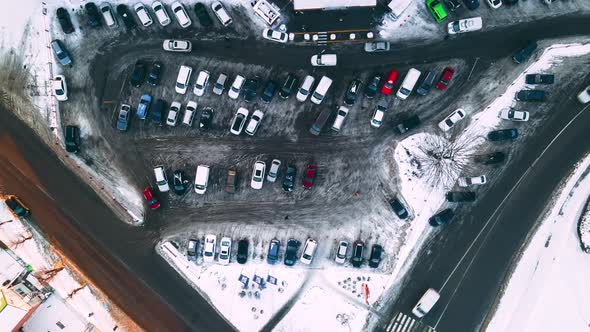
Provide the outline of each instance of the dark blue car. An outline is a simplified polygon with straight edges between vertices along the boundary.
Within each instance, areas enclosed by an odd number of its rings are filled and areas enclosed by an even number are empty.
[[[141,120],[146,119],[147,115],[149,109],[151,104],[152,98],[149,94],[145,94],[141,96],[140,102],[137,108],[136,114]]]
[[[272,264],[274,265],[278,260],[280,245],[280,241],[276,239],[272,239],[270,243],[268,252],[267,257],[267,263]]]

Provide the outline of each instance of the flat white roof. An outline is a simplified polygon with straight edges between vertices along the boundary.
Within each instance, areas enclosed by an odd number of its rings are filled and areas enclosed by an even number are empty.
[[[377,5],[377,0],[294,0],[294,10],[302,10],[325,9],[347,7],[373,7]]]

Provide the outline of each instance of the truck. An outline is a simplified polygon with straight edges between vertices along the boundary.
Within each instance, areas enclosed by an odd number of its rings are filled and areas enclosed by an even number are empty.
[[[225,191],[228,193],[235,193],[236,189],[237,175],[237,170],[233,167],[232,167],[228,169],[227,176]]]

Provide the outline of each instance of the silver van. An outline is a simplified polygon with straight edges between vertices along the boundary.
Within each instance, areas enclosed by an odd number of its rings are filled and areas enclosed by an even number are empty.
[[[324,109],[319,115],[310,129],[310,132],[312,135],[319,136],[326,123],[330,117],[332,112],[331,109]]]
[[[417,82],[421,74],[421,72],[414,68],[411,68],[406,75],[396,95],[396,96],[402,100],[404,100],[408,98]]]

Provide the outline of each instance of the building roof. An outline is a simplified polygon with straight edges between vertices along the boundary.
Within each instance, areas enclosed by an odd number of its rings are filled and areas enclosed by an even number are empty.
[[[349,7],[373,7],[377,5],[377,0],[294,0],[294,10],[313,10],[338,8]]]
[[[94,330],[92,325],[87,325],[86,321],[57,295],[52,294],[44,301],[24,324],[22,328],[25,332],[47,331],[48,332],[79,332],[91,330]]]
[[[23,266],[12,257],[6,250],[0,249],[0,286],[7,280],[13,281],[17,277],[25,270]]]
[[[12,331],[27,314],[27,310],[24,310],[11,305],[7,305],[2,292],[0,292],[0,331]]]

